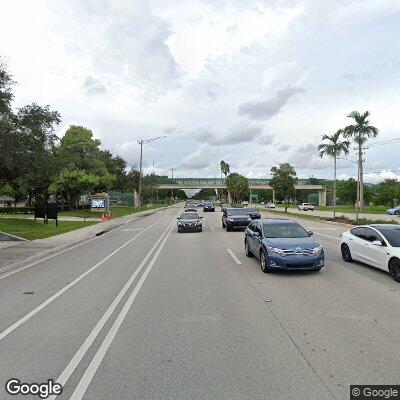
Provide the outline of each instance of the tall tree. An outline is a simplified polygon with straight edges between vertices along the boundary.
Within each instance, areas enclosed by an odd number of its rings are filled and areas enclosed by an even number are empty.
[[[0,56],[0,118],[7,114],[11,114],[11,104],[13,97],[12,87],[15,83],[12,79],[12,77],[8,71],[7,66],[4,60]]]
[[[320,157],[327,156],[333,158],[334,162],[334,175],[333,198],[333,218],[337,217],[336,216],[336,186],[337,164],[337,160],[341,154],[348,154],[350,145],[349,141],[341,140],[341,137],[344,131],[340,129],[331,135],[322,135],[322,143],[318,147]]]
[[[367,117],[371,114],[367,111],[362,114],[357,111],[353,111],[347,117],[354,119],[354,124],[346,126],[344,129],[344,136],[352,139],[357,144],[358,148],[358,157],[359,183],[358,187],[359,193],[359,208],[361,212],[364,205],[363,162],[363,145],[367,142],[369,138],[375,138],[379,132],[378,128],[371,125]]]
[[[374,200],[377,204],[380,204],[388,206],[395,206],[399,204],[400,200],[400,182],[395,179],[386,179],[379,183],[376,196]]]
[[[81,126],[71,126],[66,132],[60,142],[60,146],[57,150],[57,155],[61,169],[60,177],[56,180],[52,190],[63,190],[67,194],[70,204],[70,208],[75,209],[79,196],[85,192],[101,191],[108,190],[112,185],[116,177],[109,173],[104,162],[100,148],[101,141],[93,138],[93,133],[88,129]]]
[[[227,178],[226,185],[227,183],[227,188],[232,197],[232,201],[235,203],[238,203],[243,200],[248,199],[249,191],[248,179],[237,173],[231,173]]]
[[[223,173],[225,177],[225,179],[226,179],[230,172],[230,165],[228,163],[224,163]]]
[[[293,166],[288,163],[283,163],[276,167],[271,167],[271,173],[272,177],[269,181],[269,185],[274,189],[277,196],[284,198],[285,206],[285,212],[287,212],[288,204],[290,197],[295,195],[295,185],[298,180],[296,172]]]
[[[223,174],[224,175],[226,180],[227,175],[229,175],[230,171],[230,165],[224,161],[222,159],[220,163],[221,173],[221,179]]]
[[[56,111],[51,110],[49,106],[42,107],[34,103],[19,109],[16,115],[16,126],[17,132],[22,140],[21,147],[23,154],[19,161],[22,165],[24,171],[23,175],[19,178],[20,188],[29,194],[29,201],[33,196],[38,197],[47,198],[48,194],[48,190],[52,180],[58,171],[54,154],[56,145],[58,138],[54,132],[56,127],[61,121],[60,114]]]

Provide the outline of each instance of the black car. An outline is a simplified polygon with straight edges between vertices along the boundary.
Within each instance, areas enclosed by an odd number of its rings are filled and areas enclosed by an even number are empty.
[[[213,203],[209,202],[205,202],[203,206],[203,211],[206,212],[213,212],[215,211],[215,207],[214,207]]]
[[[251,218],[252,219],[259,219],[261,218],[261,214],[260,213],[256,208],[252,207],[246,207],[244,208],[248,214]]]
[[[221,211],[224,212],[225,209],[229,207],[231,207],[231,205],[227,203],[222,203],[220,207],[221,207]]]
[[[233,229],[245,229],[252,220],[244,208],[227,208],[223,211],[222,222],[222,227],[229,231]]]
[[[178,232],[191,231],[197,232],[201,232],[202,230],[202,224],[201,217],[196,213],[198,212],[184,212],[177,219]]]

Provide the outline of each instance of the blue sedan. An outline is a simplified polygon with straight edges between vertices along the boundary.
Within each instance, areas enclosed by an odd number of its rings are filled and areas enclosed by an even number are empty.
[[[389,209],[385,212],[389,215],[400,215],[400,206],[390,209]]]
[[[276,270],[310,270],[319,271],[324,265],[324,251],[322,245],[314,239],[312,231],[307,231],[299,224],[293,220],[278,218],[268,218],[270,219],[253,220],[246,229],[245,234],[245,252],[248,257],[256,256],[260,261],[262,271],[266,273]]]

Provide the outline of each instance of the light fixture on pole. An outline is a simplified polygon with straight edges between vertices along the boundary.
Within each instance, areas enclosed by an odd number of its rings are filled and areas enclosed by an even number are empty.
[[[138,202],[139,208],[142,204],[142,168],[143,148],[143,144],[146,144],[165,137],[167,136],[158,136],[160,137],[156,137],[148,139],[142,139],[138,140],[138,142],[140,146],[140,158],[139,177],[138,197]]]
[[[184,166],[182,165],[177,166],[172,168],[170,168],[171,172],[171,178],[173,181],[174,175],[174,170],[180,168]],[[172,200],[174,197],[174,190],[172,187]]]

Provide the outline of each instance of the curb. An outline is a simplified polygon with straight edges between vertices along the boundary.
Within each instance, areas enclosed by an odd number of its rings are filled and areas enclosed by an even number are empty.
[[[136,215],[128,220],[117,223],[110,227],[106,227],[98,232],[89,234],[87,236],[71,242],[60,245],[44,251],[38,253],[26,258],[4,266],[5,267],[0,268],[0,276],[5,273],[9,272],[22,266],[27,265],[31,263],[38,263],[43,259],[53,254],[58,252],[69,248],[102,235],[114,229],[119,227],[130,223],[136,220],[155,214],[157,211],[167,209],[176,206],[176,203],[175,205],[163,207],[146,211],[142,211],[136,214],[140,215]]]
[[[11,238],[13,238],[9,241],[17,241],[15,242],[22,241],[30,241],[28,240],[23,238],[12,234],[1,231],[0,230],[0,234],[2,234]],[[12,240],[13,239],[15,240]]]

